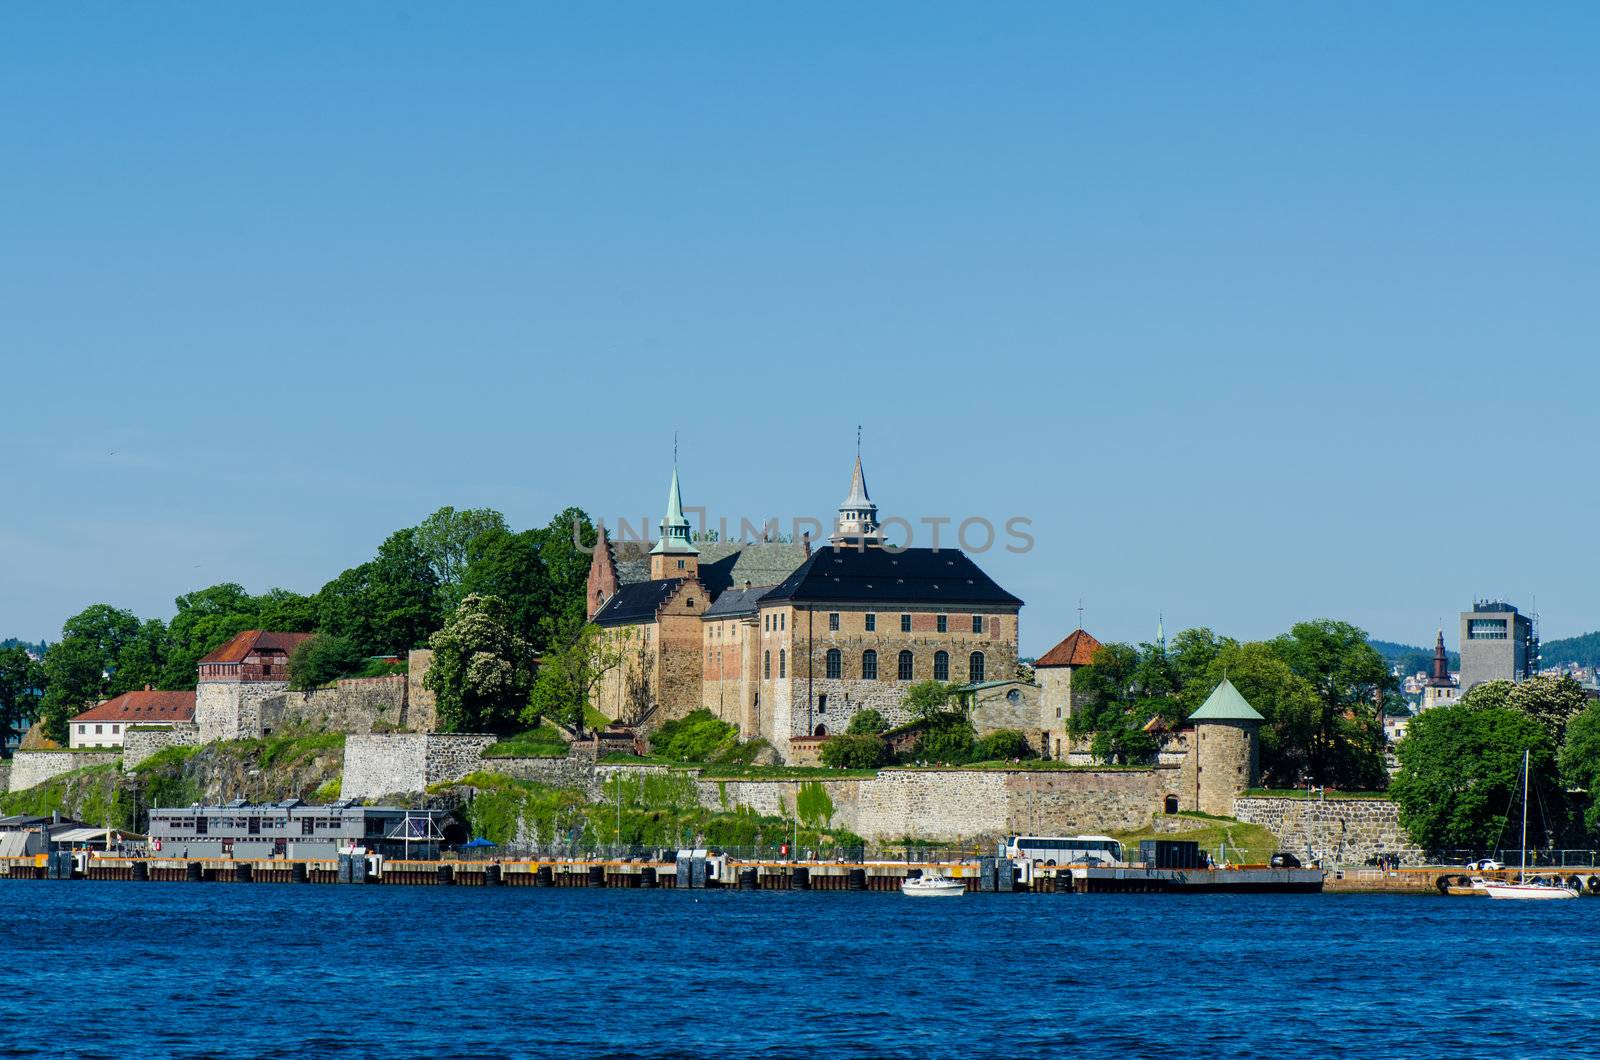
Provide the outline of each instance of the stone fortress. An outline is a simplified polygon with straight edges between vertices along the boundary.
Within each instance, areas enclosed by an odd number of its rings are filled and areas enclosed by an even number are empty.
[[[1185,811],[1272,821],[1294,838],[1365,837],[1366,849],[1402,849],[1391,805],[1341,801],[1324,810],[1245,796],[1259,782],[1259,715],[1226,680],[1178,731],[1166,734],[1156,762],[1144,767],[1097,767],[1072,746],[1073,674],[1090,663],[1100,643],[1084,629],[1075,630],[1035,661],[1031,677],[1017,666],[1021,600],[999,586],[959,549],[897,548],[885,542],[858,453],[832,538],[827,544],[695,542],[684,514],[679,476],[674,466],[659,539],[652,544],[610,541],[603,526],[588,576],[589,617],[623,648],[623,663],[606,676],[596,706],[644,738],[664,721],[703,708],[738,726],[743,739],[765,739],[785,762],[805,764],[862,709],[877,709],[893,725],[909,720],[901,702],[910,685],[930,678],[960,686],[979,736],[1004,728],[1023,732],[1042,757],[1060,760],[1066,769],[889,768],[872,777],[757,780],[693,780],[704,805],[793,813],[802,787],[822,787],[835,811],[830,823],[875,840],[912,836],[944,841],[1010,833],[1129,830],[1148,826],[1153,815]],[[262,737],[291,730],[346,733],[342,798],[369,799],[412,793],[484,770],[579,788],[597,797],[606,778],[620,770],[663,771],[662,765],[601,765],[597,743],[575,745],[566,759],[483,757],[494,736],[435,733],[434,699],[421,683],[432,653],[414,651],[408,675],[342,682],[306,693],[289,689],[288,657],[307,635],[257,630],[241,633],[200,661],[192,722],[127,728],[121,756],[22,751],[11,769],[10,788],[18,791],[103,758],[130,769],[163,747]],[[1361,818],[1353,832],[1341,815],[1352,813]]]

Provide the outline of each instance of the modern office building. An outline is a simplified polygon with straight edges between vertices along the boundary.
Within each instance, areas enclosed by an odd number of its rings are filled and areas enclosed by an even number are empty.
[[[1488,681],[1501,680],[1518,682],[1538,671],[1538,643],[1533,621],[1511,604],[1503,601],[1479,601],[1468,611],[1461,613],[1460,646],[1461,666],[1459,684],[1463,695],[1475,685]]]

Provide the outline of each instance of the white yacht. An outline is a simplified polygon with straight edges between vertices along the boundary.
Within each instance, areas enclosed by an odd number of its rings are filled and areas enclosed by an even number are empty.
[[[930,872],[925,870],[921,876],[905,880],[901,886],[902,893],[908,896],[919,897],[949,897],[958,896],[965,893],[967,888],[964,881],[950,878],[936,872]]]
[[[1486,882],[1483,889],[1491,899],[1553,900],[1578,898],[1577,892],[1561,885],[1542,880],[1528,880],[1526,872],[1527,856],[1527,813],[1530,753],[1525,749],[1523,772],[1524,785],[1522,815],[1521,869],[1517,883]]]

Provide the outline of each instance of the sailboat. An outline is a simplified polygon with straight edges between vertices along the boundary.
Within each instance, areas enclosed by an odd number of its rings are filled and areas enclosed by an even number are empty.
[[[1484,889],[1491,899],[1547,900],[1576,898],[1578,893],[1563,886],[1540,880],[1529,881],[1526,874],[1528,854],[1527,843],[1527,811],[1528,805],[1530,752],[1525,749],[1523,770],[1524,790],[1522,809],[1521,844],[1521,869],[1517,883],[1486,883]]]

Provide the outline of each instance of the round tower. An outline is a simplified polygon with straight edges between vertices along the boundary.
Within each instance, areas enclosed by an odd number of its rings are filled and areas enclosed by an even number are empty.
[[[1234,798],[1259,783],[1259,726],[1264,719],[1225,677],[1202,706],[1188,718],[1194,730],[1191,749],[1194,805],[1201,813],[1232,817]]]

